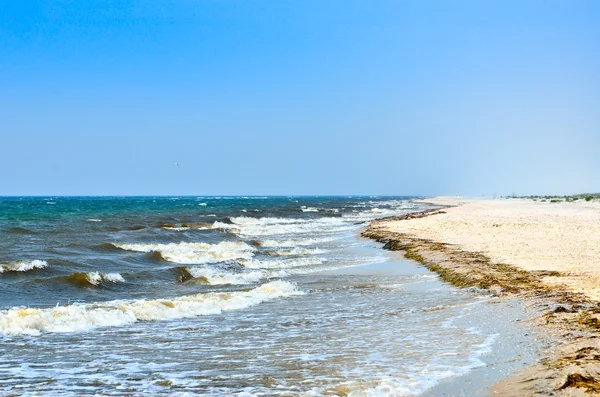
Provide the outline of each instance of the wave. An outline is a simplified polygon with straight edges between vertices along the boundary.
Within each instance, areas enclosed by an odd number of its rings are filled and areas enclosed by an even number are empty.
[[[307,220],[303,219],[277,218],[268,218],[236,217],[231,219],[231,224],[218,221],[214,222],[212,226],[215,229],[219,229],[228,231],[243,237],[255,237],[277,235],[301,234],[324,233],[330,233],[350,230],[356,227],[353,225],[349,225],[343,218],[331,217]]]
[[[177,273],[179,277],[179,281],[183,283],[202,283],[211,285],[236,284],[250,284],[258,282],[265,279],[284,278],[293,275],[308,274],[316,272],[335,270],[348,266],[314,266],[327,262],[317,258],[307,258],[309,259],[274,261],[261,261],[257,260],[245,261],[240,261],[242,265],[248,269],[247,271],[240,271],[236,273],[228,270],[203,267],[183,267],[174,269]]]
[[[112,327],[121,326],[139,321],[155,321],[187,318],[205,315],[219,314],[224,311],[239,310],[277,298],[304,294],[291,283],[279,280],[267,283],[248,291],[241,291],[222,293],[210,293],[164,299],[123,301],[115,301],[91,304],[76,304],[43,309],[35,308],[13,308],[8,310],[0,311],[0,333],[7,335],[30,335],[35,336],[45,333],[57,333],[89,331],[101,327]]]
[[[98,251],[104,251],[108,252],[113,251],[119,251],[122,249],[115,244],[109,243],[103,243],[101,244],[100,244],[93,246],[94,249]]]
[[[11,234],[38,234],[35,231],[20,227],[12,227],[4,229],[5,232]]]
[[[323,249],[315,248],[312,249],[300,247],[295,247],[293,248],[285,249],[281,249],[267,252],[268,255],[285,256],[313,255],[325,253],[329,251]]]
[[[213,263],[237,259],[248,259],[252,257],[255,249],[249,245],[243,242],[222,242],[217,244],[180,242],[182,243],[156,244],[139,244],[135,243],[131,244],[112,244],[115,246],[125,250],[139,252],[159,252],[164,259],[171,262],[185,264]]]
[[[215,221],[212,225],[212,229],[222,229],[226,230],[235,229],[248,228],[274,225],[272,226],[285,225],[292,225],[310,222],[308,220],[291,218],[286,218],[268,217],[258,218],[243,216],[240,217],[235,217],[227,218],[223,221]]]
[[[177,227],[176,225],[172,223],[167,223],[161,222],[157,224],[156,223],[156,227],[161,228],[173,228]]]
[[[268,224],[285,224],[306,223],[310,222],[310,220],[294,218],[268,217],[257,218],[244,216],[242,217],[234,217],[230,218],[231,222],[238,225],[245,225]]]
[[[235,227],[235,225],[219,221],[215,221],[212,225],[212,228],[215,229],[220,229],[225,230],[234,229]]]
[[[11,272],[27,272],[32,270],[45,268],[49,265],[46,261],[40,260],[33,260],[31,261],[23,261],[15,262],[4,264],[0,264],[0,273]]]
[[[160,252],[156,251],[150,251],[152,252],[147,252],[144,256],[144,258],[150,261],[154,261],[159,262],[167,261],[162,255]]]
[[[116,283],[125,282],[125,279],[118,273],[109,273],[105,274],[98,272],[76,272],[69,275],[60,278],[70,283],[80,287],[86,287],[97,286],[104,283]]]
[[[163,226],[160,228],[167,230],[178,231],[182,231],[194,229],[201,230],[207,230],[212,228],[212,224],[208,223],[201,223],[199,224],[182,224],[179,226],[173,225]]]
[[[244,259],[237,261],[242,265],[247,268],[254,269],[281,269],[310,266],[325,263],[325,259],[319,258],[310,257],[308,258],[299,258],[276,260],[266,260],[250,259],[244,260]]]
[[[377,208],[372,208],[368,210],[362,211],[357,211],[353,210],[351,214],[346,215],[348,220],[358,221],[362,221],[362,222],[384,217],[398,215],[403,213],[396,209],[382,209],[375,207]]]
[[[194,280],[213,285],[238,284],[250,284],[259,282],[263,279],[267,278],[267,274],[261,271],[253,271],[240,273],[228,272],[218,269],[197,266],[199,267],[188,267],[184,269],[192,278]]]
[[[276,240],[267,240],[259,241],[258,244],[263,247],[275,248],[282,247],[291,247],[313,245],[320,244],[329,242],[334,241],[340,239],[340,237],[326,237],[324,238],[310,238],[298,239]]]
[[[141,230],[146,228],[146,226],[142,225],[129,225],[123,230],[134,231]]]
[[[379,379],[375,379],[345,382],[333,387],[334,390],[344,390],[344,395],[353,396],[377,397],[414,396],[424,393],[439,384],[442,380],[467,374],[475,368],[482,367],[486,365],[480,358],[482,354],[489,354],[498,334],[493,334],[486,337],[483,342],[474,346],[475,351],[467,357],[468,361],[464,365],[450,366],[434,363],[430,364],[425,370],[411,373],[411,372],[406,373],[404,377],[386,377]],[[320,395],[324,394],[322,388],[314,388],[309,395]]]

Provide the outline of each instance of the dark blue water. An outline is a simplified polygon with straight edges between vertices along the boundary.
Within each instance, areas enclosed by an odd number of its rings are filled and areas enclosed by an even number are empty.
[[[0,262],[4,267],[1,282],[0,303],[4,308],[19,305],[50,306],[76,301],[88,301],[165,296],[171,294],[230,288],[226,286],[215,287],[209,283],[182,283],[181,280],[190,277],[179,264],[199,264],[221,262],[201,255],[202,247],[190,247],[189,251],[198,248],[198,255],[185,258],[185,249],[169,261],[153,252],[159,253],[162,245],[200,242],[213,245],[223,242],[231,242],[231,256],[223,251],[223,262],[235,271],[245,269],[234,261],[241,258],[268,259],[277,256],[296,258],[303,255],[276,255],[276,248],[295,248],[291,247],[260,247],[260,240],[275,236],[293,236],[297,231],[317,235],[329,228],[353,230],[352,225],[369,219],[381,213],[392,213],[404,198],[275,197],[86,197],[24,198],[0,198]],[[271,230],[240,232],[231,228],[235,219],[281,219],[298,222],[279,227],[276,220]],[[124,281],[113,282],[107,281],[92,286],[83,274],[96,273],[105,274],[119,274]],[[144,252],[121,249],[114,244],[157,244],[156,251]],[[33,261],[43,261],[47,266],[25,271],[10,271],[29,268]],[[246,247],[236,247],[237,242],[250,245],[247,253],[235,251]]]

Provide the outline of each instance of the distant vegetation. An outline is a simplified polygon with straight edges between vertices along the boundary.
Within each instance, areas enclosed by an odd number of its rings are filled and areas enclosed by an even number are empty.
[[[520,196],[513,194],[505,197],[508,198],[513,198],[530,199],[536,201],[557,203],[558,202],[574,202],[580,200],[590,201],[595,200],[600,200],[600,193],[583,193],[585,194],[569,195],[562,196],[552,195],[542,195]]]

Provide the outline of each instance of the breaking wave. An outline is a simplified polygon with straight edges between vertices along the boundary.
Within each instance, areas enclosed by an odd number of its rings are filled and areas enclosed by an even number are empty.
[[[224,271],[220,269],[216,269],[198,266],[196,267],[188,267],[184,269],[193,279],[213,285],[238,284],[249,284],[256,283],[268,277],[266,273],[261,271],[253,271],[241,273],[236,273]]]
[[[285,247],[291,247],[311,245],[326,243],[340,239],[340,237],[327,237],[323,238],[311,238],[299,239],[277,240],[263,240],[258,243],[260,246],[272,248]]]
[[[165,225],[161,226],[162,229],[175,231],[198,230],[207,230],[212,228],[212,224],[208,223],[201,223],[199,224],[182,224],[178,226],[173,224]]]
[[[97,286],[104,283],[116,283],[125,282],[125,279],[118,273],[109,273],[105,274],[98,272],[77,272],[61,278],[66,281],[77,286],[84,287]]]
[[[244,267],[252,269],[281,269],[292,268],[316,265],[324,263],[326,259],[311,257],[306,258],[299,258],[276,260],[259,260],[257,259],[239,260],[239,263],[243,265]]]
[[[311,248],[296,247],[290,248],[280,249],[268,252],[269,255],[286,256],[312,255],[321,254],[328,252],[329,251],[317,248],[309,249]]]
[[[27,272],[32,270],[46,268],[49,264],[45,261],[39,260],[34,260],[30,261],[22,261],[4,264],[0,264],[0,273],[11,272]]]
[[[230,219],[232,223],[228,223],[217,221],[213,223],[212,228],[226,230],[242,237],[255,237],[277,235],[287,235],[291,234],[300,235],[314,233],[332,233],[350,230],[355,228],[355,226],[347,223],[346,221],[340,218],[323,218],[307,220],[303,219],[275,218],[269,218],[235,217]]]
[[[251,290],[222,293],[209,293],[165,299],[122,301],[115,301],[93,304],[76,304],[51,308],[13,308],[8,310],[0,311],[0,333],[7,335],[30,335],[35,336],[44,333],[59,333],[88,331],[100,327],[112,327],[121,326],[139,321],[154,321],[187,318],[205,315],[218,314],[224,311],[239,310],[276,298],[304,294],[292,284],[284,281],[272,281]]]
[[[243,242],[221,242],[217,244],[180,242],[182,243],[156,244],[151,243],[149,244],[113,244],[117,247],[126,250],[138,252],[158,252],[165,260],[176,263],[185,264],[213,263],[237,259],[249,259],[253,256],[254,248]]]

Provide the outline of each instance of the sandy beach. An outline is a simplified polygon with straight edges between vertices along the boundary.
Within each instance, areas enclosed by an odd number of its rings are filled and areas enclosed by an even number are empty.
[[[558,342],[555,347],[543,353],[538,364],[531,366],[520,374],[501,381],[489,391],[493,395],[519,396],[524,395],[597,395],[600,391],[600,345],[597,340],[599,326],[600,300],[600,206],[595,202],[544,202],[522,199],[492,199],[476,200],[452,197],[442,197],[424,201],[437,207],[423,213],[374,221],[362,235],[386,243],[385,248],[404,252],[405,256],[421,263],[450,283],[463,287],[475,286],[486,289],[500,296],[520,297],[541,309],[542,314],[531,320],[536,328],[556,338]]]
[[[431,199],[432,204],[458,206],[446,209],[444,214],[412,220],[408,222],[383,222],[379,226],[393,232],[410,234],[419,238],[451,244],[465,251],[481,253],[494,262],[511,264],[527,271],[540,271],[558,272],[562,274],[544,278],[544,282],[560,284],[575,292],[583,293],[591,299],[600,300],[600,208],[582,200],[574,203],[547,203],[513,199],[503,200],[475,200],[471,201],[449,198]]]

